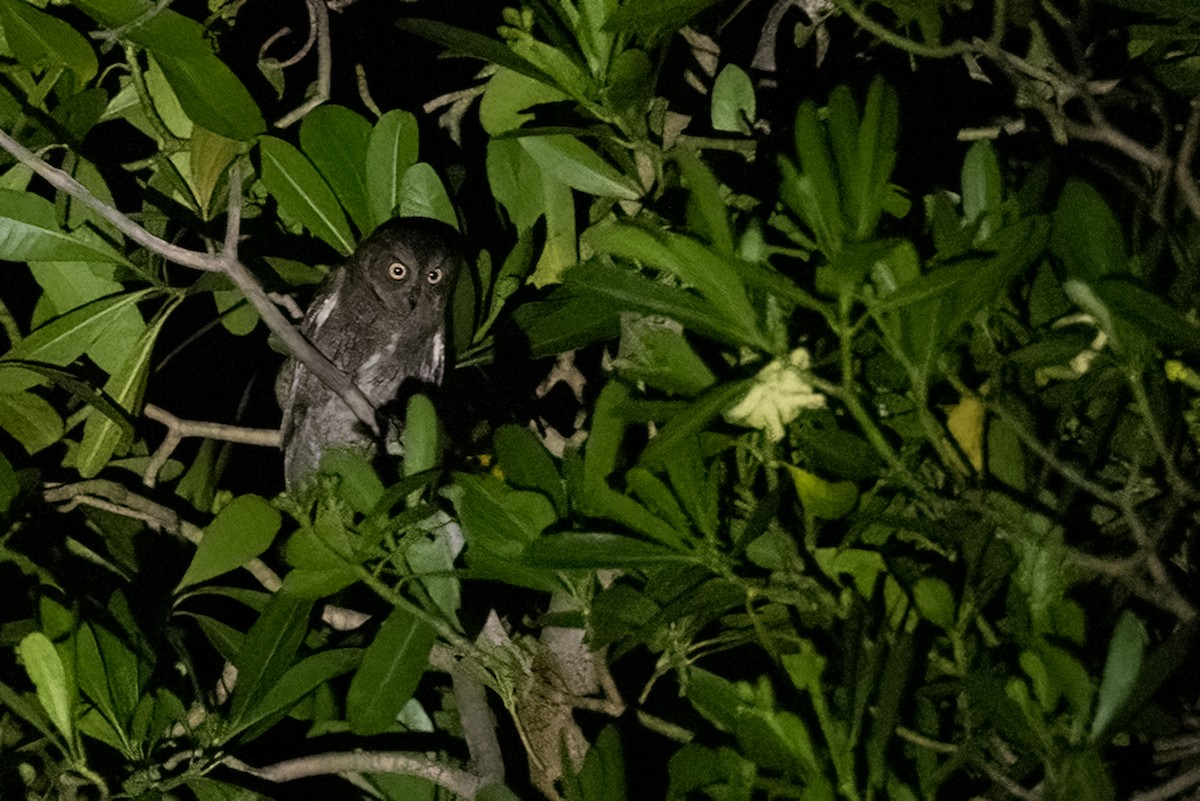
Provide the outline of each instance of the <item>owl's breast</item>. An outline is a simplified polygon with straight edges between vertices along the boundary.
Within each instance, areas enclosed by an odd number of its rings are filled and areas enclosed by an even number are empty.
[[[354,372],[354,380],[377,408],[395,398],[403,382],[410,379],[429,384],[440,383],[444,372],[445,357],[444,334],[438,330],[425,339],[414,342],[405,337],[404,332],[398,331],[388,337],[383,346],[366,357]]]

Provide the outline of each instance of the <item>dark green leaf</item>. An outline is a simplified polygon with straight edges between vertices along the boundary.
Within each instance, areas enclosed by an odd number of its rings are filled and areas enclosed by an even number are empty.
[[[41,261],[127,263],[123,256],[88,229],[71,232],[64,231],[57,223],[53,204],[37,195],[0,188],[0,258],[9,261]]]
[[[433,629],[407,609],[396,608],[389,615],[368,647],[350,685],[346,701],[346,714],[352,730],[359,735],[381,734],[392,728],[401,709],[411,697],[426,667],[435,636]]]
[[[354,669],[362,657],[362,650],[354,648],[343,648],[319,652],[302,660],[287,670],[266,692],[261,698],[238,719],[238,725],[225,734],[228,739],[240,734],[242,740],[252,740],[290,712],[306,696],[322,684]]]
[[[230,719],[235,725],[251,722],[248,712],[273,690],[283,675],[291,667],[298,648],[307,630],[313,600],[293,597],[283,593],[276,593],[246,635],[235,661],[238,671],[238,681],[231,700]]]
[[[3,0],[0,4],[0,14],[7,43],[23,66],[36,74],[46,67],[65,66],[75,74],[76,88],[80,89],[95,76],[98,68],[98,61],[90,43],[68,23],[52,15],[39,11],[23,0]]]
[[[329,186],[306,157],[284,140],[264,135],[260,140],[263,183],[279,203],[282,210],[290,217],[298,221],[312,233],[346,256],[354,250],[354,243],[344,214]]]
[[[204,535],[187,570],[176,588],[176,592],[233,570],[261,554],[270,546],[281,525],[281,517],[278,511],[258,495],[242,495],[232,500],[204,530]]]
[[[555,85],[555,80],[525,59],[517,55],[503,44],[481,34],[433,20],[413,18],[404,18],[396,21],[400,29],[441,44],[460,54],[488,61],[549,85]]]
[[[316,166],[360,232],[369,233],[381,220],[375,218],[370,207],[368,180],[369,149],[372,132],[371,125],[359,114],[343,106],[325,104],[314,109],[303,119],[300,131],[301,146],[305,154]],[[388,165],[379,164],[384,171]],[[379,177],[386,179],[386,172]]]
[[[1050,242],[1051,251],[1064,263],[1066,276],[1092,285],[1102,276],[1117,273],[1127,273],[1129,268],[1125,239],[1115,215],[1096,189],[1081,180],[1074,179],[1068,181],[1061,194],[1053,219],[1053,231]]]

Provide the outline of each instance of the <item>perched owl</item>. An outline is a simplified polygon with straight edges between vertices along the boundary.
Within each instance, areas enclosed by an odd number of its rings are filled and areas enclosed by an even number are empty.
[[[448,225],[426,218],[395,218],[381,225],[361,243],[349,261],[331,274],[312,302],[301,325],[301,332],[359,387],[377,410],[394,400],[403,382],[412,380],[434,385],[442,380],[446,356],[446,309],[460,266],[457,232]],[[286,363],[276,384],[276,394],[283,412],[282,437],[286,486],[293,489],[318,468],[322,452],[331,447],[348,447],[373,455],[378,447],[374,435],[356,417],[348,406],[310,371],[293,359]]]

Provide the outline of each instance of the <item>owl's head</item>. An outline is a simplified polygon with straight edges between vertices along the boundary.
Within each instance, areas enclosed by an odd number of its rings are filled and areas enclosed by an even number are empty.
[[[354,272],[358,283],[363,284],[395,315],[408,318],[417,313],[430,319],[441,319],[462,263],[459,234],[450,226],[429,218],[399,217],[383,223],[360,244],[347,268]]]

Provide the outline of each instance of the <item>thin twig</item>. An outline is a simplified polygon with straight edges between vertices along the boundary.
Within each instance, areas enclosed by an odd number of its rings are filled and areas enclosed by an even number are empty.
[[[156,485],[158,473],[185,437],[199,437],[236,443],[279,448],[282,442],[281,433],[278,429],[259,429],[227,424],[182,419],[153,404],[147,404],[143,411],[147,417],[168,427],[168,433],[150,459],[143,473],[143,485],[152,488]]]
[[[1151,790],[1131,796],[1129,801],[1161,801],[1180,796],[1190,788],[1200,784],[1200,766],[1185,772]]]
[[[280,128],[285,128],[304,117],[315,108],[328,100],[331,90],[332,53],[331,49],[328,12],[323,0],[307,0],[310,16],[310,35],[315,30],[318,57],[317,72],[317,85],[314,94],[294,110],[278,120],[275,125]]]
[[[181,537],[198,546],[204,538],[203,529],[183,519],[172,509],[135,493],[117,482],[100,479],[93,479],[65,485],[49,485],[43,489],[43,497],[46,502],[57,507],[60,512],[67,512],[81,505],[101,509],[120,516],[143,521],[154,531],[162,531]],[[278,575],[261,560],[254,558],[241,565],[266,589],[274,593],[282,587],[282,582]]]
[[[1184,131],[1184,135],[1176,161],[1175,180],[1184,201],[1195,218],[1200,220],[1200,191],[1192,174],[1192,161],[1200,135],[1200,99],[1194,99],[1191,103],[1192,110]]]

